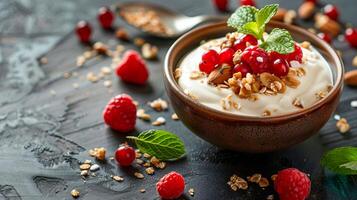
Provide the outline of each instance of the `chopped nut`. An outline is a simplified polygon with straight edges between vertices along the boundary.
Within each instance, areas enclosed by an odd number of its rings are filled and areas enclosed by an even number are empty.
[[[184,92],[185,94],[194,100],[198,100],[198,97],[191,92],[187,89],[185,89]]]
[[[345,133],[349,131],[350,130],[350,126],[345,118],[342,118],[338,120],[336,124],[336,126],[340,133]]]
[[[294,21],[297,15],[295,10],[288,10],[285,15],[284,18],[284,23],[288,24],[292,24]]]
[[[40,61],[40,64],[47,64],[48,62],[48,61],[47,57],[41,57],[39,61]]]
[[[88,170],[82,170],[80,174],[80,175],[84,177],[87,176],[88,176]]]
[[[151,119],[151,115],[147,114],[144,109],[138,109],[137,112],[137,116],[138,118],[143,120],[148,121]]]
[[[158,52],[158,48],[155,46],[148,43],[145,43],[142,47],[141,49],[143,57],[146,59],[156,59],[157,57]]]
[[[310,49],[311,45],[311,43],[307,41],[303,41],[300,45],[302,45],[300,46],[306,49]]]
[[[108,47],[104,44],[100,42],[97,42],[93,45],[93,49],[99,54],[107,54],[108,50]]]
[[[103,83],[104,86],[108,88],[110,88],[112,85],[112,81],[110,80],[105,80]]]
[[[262,175],[260,174],[253,174],[252,176],[248,178],[248,181],[255,183],[259,183],[259,182],[262,177]]]
[[[112,176],[112,179],[116,181],[120,182],[124,181],[124,178],[120,176]]]
[[[344,75],[344,80],[347,85],[352,86],[357,86],[357,70],[351,70],[353,71],[346,72]]]
[[[136,172],[135,171],[134,176],[139,179],[143,179],[144,177],[144,175],[142,173]]]
[[[303,109],[304,107],[300,99],[299,98],[295,98],[292,103],[295,107]]]
[[[174,112],[171,116],[172,119],[175,120],[179,120],[179,118],[177,114],[175,113]]]
[[[165,124],[166,121],[165,118],[162,117],[158,117],[153,123],[152,121],[152,125],[157,126],[159,126]]]
[[[141,194],[142,193],[145,193],[147,191],[144,189],[140,189]]]
[[[145,40],[141,38],[134,38],[134,43],[135,45],[140,47],[144,45],[145,44]]]
[[[86,58],[83,56],[78,56],[76,62],[76,66],[78,67],[83,66],[86,61]]]
[[[217,68],[210,73],[208,77],[208,83],[216,85],[219,84],[221,84],[228,80],[232,75],[232,70],[231,66],[224,64],[222,66]]]
[[[271,176],[271,180],[274,182],[276,180],[277,176],[277,174],[274,174]]]
[[[263,116],[271,116],[271,111],[267,110],[265,110],[262,115]]]
[[[267,178],[262,177],[259,181],[258,183],[260,187],[265,188],[263,187],[268,187],[269,186],[269,182]]]
[[[182,73],[182,72],[181,68],[176,68],[174,73],[174,77],[175,79],[179,79],[181,77]]]
[[[151,154],[145,153],[143,155],[144,158],[151,158],[153,156],[149,155]]]
[[[102,67],[101,69],[101,73],[104,75],[110,75],[112,70],[111,69],[110,67]]]
[[[98,78],[93,72],[89,72],[87,75],[87,80],[93,83],[97,82],[98,80]]]
[[[136,158],[139,158],[143,155],[139,152],[138,151],[134,152],[136,153]]]
[[[99,170],[100,167],[98,166],[100,165],[94,164],[90,167],[90,171],[95,171]]]
[[[163,100],[160,98],[159,98],[155,100],[154,101],[149,103],[150,107],[151,107],[155,110],[158,111],[162,111],[167,109],[168,108],[168,104],[167,101]]]
[[[284,18],[287,12],[287,10],[283,8],[278,8],[278,10],[276,14],[274,15],[272,19],[275,20],[280,21],[284,21]]]
[[[146,173],[149,175],[155,174],[154,173],[155,171],[153,167],[149,167],[145,169]]]
[[[299,17],[303,19],[307,19],[313,16],[315,9],[315,3],[309,1],[302,3],[298,10]]]
[[[71,189],[71,194],[73,198],[78,198],[80,196],[80,192],[78,190],[74,189],[72,191]]]
[[[99,160],[104,160],[105,158],[106,153],[106,149],[102,147],[98,148],[90,149],[89,151],[89,155],[94,157]]]
[[[230,177],[230,179],[227,184],[230,186],[233,191],[238,191],[236,190],[241,189],[245,190],[248,189],[248,184],[243,178],[239,177],[238,176],[234,174],[234,175]]]
[[[320,14],[316,14],[318,15],[315,15],[315,27],[321,31],[322,32],[326,32],[330,34],[334,37],[338,36],[339,32],[340,34],[341,27],[339,23],[334,20],[330,19],[327,15]]]
[[[140,165],[144,163],[145,162],[141,159],[136,159],[136,163]]]
[[[79,166],[80,170],[86,170],[90,169],[91,165],[86,163],[84,164],[82,164]]]
[[[204,73],[199,71],[192,71],[190,75],[190,79],[195,80],[199,79],[203,77],[204,77]]]
[[[115,33],[116,38],[124,41],[128,41],[129,40],[129,36],[126,30],[127,29],[122,28],[118,28]]]
[[[69,72],[65,72],[63,75],[64,78],[67,79],[71,77],[71,73]]]
[[[190,188],[188,191],[189,195],[193,197],[194,196],[194,192],[195,192],[193,188]]]

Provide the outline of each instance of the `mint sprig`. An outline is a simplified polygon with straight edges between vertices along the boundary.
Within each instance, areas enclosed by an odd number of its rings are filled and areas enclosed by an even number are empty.
[[[356,175],[357,173],[357,147],[339,147],[341,148],[336,148],[326,153],[321,160],[321,165],[325,167],[333,172],[344,175]]]
[[[133,140],[141,152],[149,154],[156,157],[161,160],[177,160],[185,155],[185,150],[183,141],[179,137],[174,134],[164,130],[156,130],[149,130],[141,133],[137,137],[133,136],[127,136],[127,138]]]
[[[230,17],[227,22],[228,26],[235,28],[240,33],[253,35],[256,38],[261,41],[260,47],[268,51],[274,51],[282,54],[286,54],[290,53],[294,51],[294,42],[289,32],[284,29],[274,29],[267,37],[265,41],[263,35],[266,25],[276,13],[278,9],[279,5],[277,4],[272,4],[266,6],[259,10],[254,7],[250,6],[243,6],[238,8]]]
[[[274,28],[264,42],[259,46],[267,51],[274,51],[282,54],[286,54],[290,53],[294,51],[294,42],[292,37],[288,31],[284,29]]]

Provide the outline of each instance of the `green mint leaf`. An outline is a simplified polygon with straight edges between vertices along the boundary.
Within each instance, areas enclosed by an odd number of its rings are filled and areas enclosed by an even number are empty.
[[[341,148],[336,148],[328,152],[322,157],[321,161],[321,165],[334,172],[339,174],[348,175],[356,175],[357,173],[357,147],[339,147]]]
[[[273,51],[277,52],[281,54],[286,54],[290,53],[294,51],[294,41],[292,37],[288,31],[284,29],[274,28],[276,29],[273,29],[266,39],[260,46],[262,48],[266,50],[267,51]]]
[[[256,38],[260,38],[262,37],[262,33],[258,26],[259,25],[255,22],[249,22],[247,23],[241,27],[240,32],[244,34],[248,34],[252,35]]]
[[[185,155],[185,150],[183,141],[177,136],[167,131],[163,130],[148,130],[140,133],[138,137],[132,136],[127,136],[128,139],[134,140],[137,147],[141,152],[149,154],[156,157],[161,160],[175,160],[180,158]]]
[[[257,12],[255,18],[258,25],[260,29],[264,29],[266,24],[270,21],[273,16],[277,13],[279,5],[277,4],[270,4],[272,5],[267,5],[261,9]],[[261,31],[264,32],[264,31],[265,30]]]
[[[255,16],[258,10],[254,7],[250,6],[241,6],[231,15],[227,22],[228,26],[235,28],[239,31],[240,31],[241,27],[247,23],[250,22],[254,22],[255,20]]]

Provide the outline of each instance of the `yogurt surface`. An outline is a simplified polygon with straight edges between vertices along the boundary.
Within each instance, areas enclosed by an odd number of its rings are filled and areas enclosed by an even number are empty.
[[[191,79],[191,73],[199,71],[199,63],[203,54],[209,49],[214,49],[219,51],[219,46],[223,39],[219,38],[214,40],[209,41],[203,44],[186,55],[179,64],[181,74],[178,80],[178,83],[185,92],[194,95],[197,99],[197,101],[207,106],[215,109],[240,115],[251,116],[260,116],[267,110],[271,112],[271,116],[289,113],[302,109],[293,105],[293,101],[297,98],[299,99],[304,108],[310,107],[319,100],[318,94],[322,92],[327,93],[330,86],[332,86],[332,76],[327,62],[319,52],[311,46],[309,49],[303,48],[303,63],[301,64],[294,61],[291,63],[292,67],[303,67],[306,73],[304,76],[298,77],[300,84],[297,88],[292,88],[288,87],[284,93],[279,93],[276,95],[268,95],[257,93],[258,99],[254,101],[238,97],[230,88],[220,88],[207,83],[207,75],[199,79]],[[223,109],[222,107],[221,100],[228,97],[229,95],[231,99],[239,104],[239,109],[229,108],[231,109]]]

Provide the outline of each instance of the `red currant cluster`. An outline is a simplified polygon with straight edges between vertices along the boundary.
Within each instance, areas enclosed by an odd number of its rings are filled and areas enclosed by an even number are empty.
[[[212,49],[203,54],[199,66],[200,71],[204,72],[208,74],[218,67],[224,64],[234,66],[232,73],[241,72],[244,77],[247,73],[258,74],[265,72],[268,72],[280,77],[288,74],[291,61],[296,61],[300,63],[302,62],[303,53],[301,49],[298,45],[294,45],[295,49],[292,53],[283,55],[276,52],[267,52],[258,46],[258,42],[256,38],[250,35],[244,35],[237,39],[232,47],[222,49],[219,53]],[[240,61],[234,65],[234,58],[236,53],[240,54]],[[250,46],[246,47],[248,43]]]
[[[113,12],[107,7],[101,7],[98,12],[97,18],[100,24],[103,29],[108,29],[112,28],[112,25],[115,19]],[[86,21],[81,21],[79,22],[78,22],[75,30],[79,40],[84,43],[90,42],[92,31],[91,25]]]
[[[223,12],[227,12],[228,10],[229,4],[229,0],[212,0],[213,3],[218,10]],[[256,6],[255,0],[238,0],[238,4],[241,6]]]

